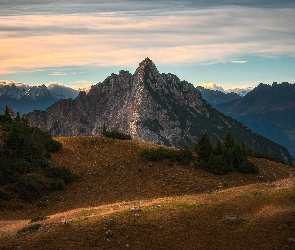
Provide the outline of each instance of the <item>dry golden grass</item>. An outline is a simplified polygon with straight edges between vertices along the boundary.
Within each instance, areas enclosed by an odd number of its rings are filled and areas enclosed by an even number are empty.
[[[295,243],[288,243],[287,239],[295,237],[295,177],[290,178],[294,168],[262,159],[250,159],[259,165],[260,173],[256,175],[242,175],[236,172],[226,176],[217,176],[189,166],[170,165],[165,162],[148,162],[139,155],[142,149],[155,145],[138,141],[121,141],[98,137],[66,137],[56,139],[63,143],[62,151],[52,156],[52,165],[69,167],[80,179],[67,186],[66,190],[53,193],[32,204],[26,204],[16,200],[6,210],[0,211],[0,249],[15,249],[18,245],[25,249],[182,249],[266,249],[281,248],[288,245],[289,249],[295,249]],[[16,236],[17,231],[33,224],[43,225],[38,231]],[[32,223],[29,221],[39,215],[49,216],[46,220]]]

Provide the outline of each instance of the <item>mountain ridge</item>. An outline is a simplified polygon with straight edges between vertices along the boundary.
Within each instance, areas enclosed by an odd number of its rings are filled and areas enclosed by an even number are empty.
[[[32,111],[38,109],[44,110],[57,101],[61,99],[65,99],[70,97],[76,97],[77,94],[75,94],[75,90],[56,83],[50,83],[47,87],[44,84],[36,86],[31,86],[27,84],[11,81],[4,80],[0,80],[0,112],[3,113],[5,109],[5,105],[15,110],[15,112],[20,112],[20,114],[24,114]]]
[[[256,134],[237,121],[224,115],[216,110],[203,99],[200,92],[191,84],[185,81],[181,81],[176,75],[160,73],[151,59],[147,58],[141,62],[133,75],[127,71],[121,70],[118,75],[114,73],[102,82],[92,86],[88,93],[81,91],[75,100],[69,99],[61,100],[51,106],[45,111],[37,111],[29,113],[26,117],[32,126],[37,126],[42,129],[48,131],[55,136],[71,136],[100,135],[105,123],[107,130],[116,130],[129,134],[135,139],[143,140],[163,145],[182,147],[186,145],[192,147],[202,132],[207,131],[213,141],[223,137],[229,131],[240,141],[244,141],[252,148],[272,155],[276,157],[286,159],[289,163],[293,160],[287,150],[276,144]]]
[[[254,131],[273,140],[287,148],[295,156],[295,132],[294,128],[295,120],[294,110],[295,104],[295,84],[284,82],[280,84],[274,82],[272,85],[260,84],[245,96],[237,100],[235,100],[226,104],[221,104],[214,106],[220,111],[227,115],[231,116],[248,126]]]
[[[201,86],[197,86],[196,88],[202,93],[202,97],[212,105],[214,106],[214,105],[231,102],[232,101],[240,98],[242,97],[238,94],[233,92],[227,93],[217,90],[207,89]]]

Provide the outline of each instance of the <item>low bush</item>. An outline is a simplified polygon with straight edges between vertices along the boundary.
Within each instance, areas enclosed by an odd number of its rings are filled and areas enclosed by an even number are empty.
[[[30,175],[32,176],[22,176],[20,177],[16,186],[16,190],[19,195],[20,198],[30,202],[32,202],[43,195],[49,190],[48,185],[48,183],[40,176]]]
[[[183,165],[188,165],[194,158],[192,151],[187,147],[180,149],[176,149],[160,147],[156,149],[146,149],[142,151],[142,156],[146,159],[150,161],[160,161],[164,159],[168,159],[172,162],[178,162]]]
[[[102,134],[105,136],[109,138],[115,139],[126,140],[131,140],[132,138],[131,136],[117,131],[106,131]]]
[[[57,178],[61,180],[65,183],[70,183],[74,181],[74,176],[69,169],[68,169],[64,167],[48,167],[44,169],[45,173],[48,177],[55,178],[55,179]]]
[[[52,178],[51,184],[54,190],[64,190],[66,185],[65,184],[64,180],[58,178],[54,178],[53,180]]]
[[[133,138],[129,135],[125,134],[121,132],[115,131],[107,131],[106,129],[106,125],[104,124],[103,126],[102,135],[107,137],[110,138],[115,139],[126,140],[130,140]]]
[[[258,173],[259,171],[257,166],[256,166],[252,163],[248,161],[244,161],[243,163],[239,165],[238,170],[241,173],[245,174]]]

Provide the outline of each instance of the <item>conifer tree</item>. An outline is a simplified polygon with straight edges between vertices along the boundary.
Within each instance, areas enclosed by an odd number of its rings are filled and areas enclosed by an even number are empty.
[[[15,118],[15,122],[21,122],[21,119],[20,114],[18,111]]]
[[[235,143],[232,149],[233,161],[233,166],[234,168],[238,168],[246,159],[238,142],[239,141],[235,141]]]
[[[198,155],[199,161],[206,164],[207,163],[208,163],[210,156],[212,153],[212,146],[209,138],[207,132],[203,132],[198,142],[195,147],[195,150]]]
[[[10,109],[6,106],[5,112],[4,115],[0,115],[0,121],[4,126],[5,129],[9,128],[9,126],[12,122],[13,120],[10,113]]]
[[[228,150],[232,148],[233,148],[234,144],[234,140],[230,132],[228,132],[225,136],[222,142],[222,147],[223,145],[224,150]]]
[[[220,139],[219,137],[213,149],[215,154],[220,154],[221,156],[223,152],[222,147],[222,143]]]

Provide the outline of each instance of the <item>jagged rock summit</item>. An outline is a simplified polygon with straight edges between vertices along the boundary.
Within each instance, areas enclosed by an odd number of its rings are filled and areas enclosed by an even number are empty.
[[[114,74],[106,78],[103,82],[92,86],[88,93],[81,91],[75,100],[68,99],[59,101],[46,110],[46,112],[38,111],[29,113],[27,117],[31,125],[37,126],[52,133],[54,135],[96,135],[101,134],[103,124],[106,124],[108,130],[116,130],[130,134],[133,138],[145,140],[157,143],[172,145],[178,145],[182,140],[184,135],[192,140],[196,140],[197,135],[191,135],[188,131],[180,137],[182,130],[181,128],[185,121],[179,121],[178,117],[179,115],[175,113],[173,105],[182,106],[189,106],[194,112],[206,114],[206,110],[202,107],[202,101],[200,93],[190,84],[186,82],[181,82],[175,75],[169,74],[160,74],[152,60],[147,58],[141,62],[133,75],[127,71],[121,70],[118,75]],[[176,103],[173,102],[177,99]]]
[[[88,93],[81,91],[75,100],[69,99],[58,101],[45,111],[34,111],[25,116],[31,124],[49,132],[55,136],[68,136],[101,135],[104,123],[108,130],[115,130],[130,134],[133,138],[170,146],[182,146],[187,145],[191,146],[196,142],[202,131],[206,130],[212,139],[223,137],[229,130],[238,139],[245,142],[254,147],[258,146],[259,136],[240,123],[220,113],[203,100],[200,92],[191,84],[185,81],[181,81],[178,77],[172,74],[164,74],[159,72],[151,59],[147,58],[141,62],[133,75],[129,72],[122,70],[117,74],[113,74],[100,83],[93,85]],[[282,151],[285,156],[289,154],[286,150],[279,148],[278,152]],[[267,145],[261,151],[268,151]],[[275,150],[275,144],[271,150]]]

